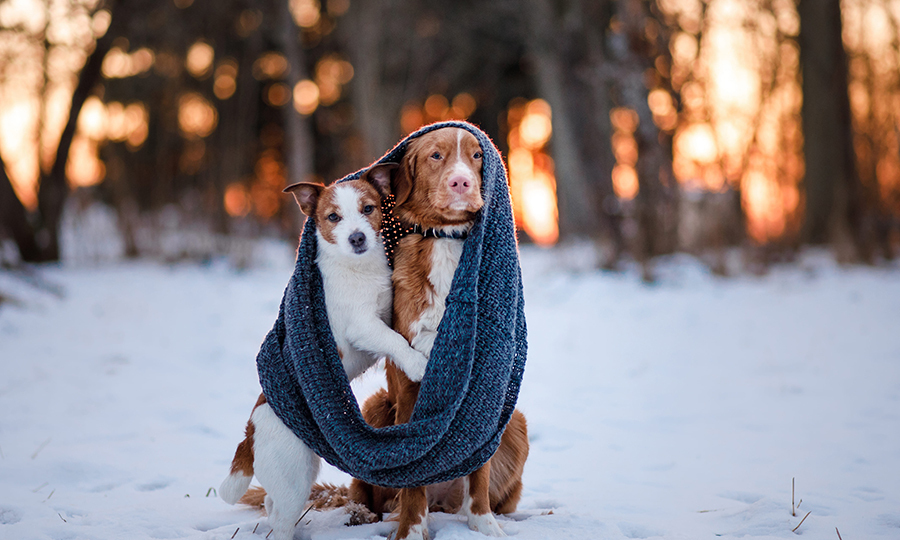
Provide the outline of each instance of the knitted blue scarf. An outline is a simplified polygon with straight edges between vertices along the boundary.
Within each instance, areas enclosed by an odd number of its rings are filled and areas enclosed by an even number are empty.
[[[498,151],[485,132],[466,122],[447,122],[429,125],[408,136],[378,162],[400,162],[410,140],[441,127],[459,127],[474,133],[483,150],[483,193],[484,205],[465,243],[410,423],[376,429],[365,423],[341,363],[327,317],[321,276],[315,263],[316,249],[315,221],[308,218],[301,238],[295,269],[286,289],[275,325],[263,342],[257,358],[261,386],[270,406],[284,423],[317,454],[336,467],[363,481],[386,487],[410,487],[433,484],[464,476],[481,467],[494,453],[516,403],[526,358],[526,331],[522,285],[515,232],[505,167]],[[361,170],[339,181],[359,178]]]

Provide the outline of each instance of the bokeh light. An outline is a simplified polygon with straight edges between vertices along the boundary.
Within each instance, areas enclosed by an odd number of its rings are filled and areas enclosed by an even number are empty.
[[[310,115],[315,111],[319,104],[319,89],[315,82],[307,79],[301,81],[296,84],[293,90],[293,103],[296,110],[303,115]]]
[[[131,77],[145,72],[153,67],[155,59],[155,55],[150,49],[142,48],[130,53],[118,47],[112,47],[104,58],[101,68],[104,77],[109,79]]]
[[[213,91],[216,97],[221,100],[225,100],[230,98],[235,93],[237,86],[238,65],[235,60],[229,58],[220,62],[215,71]]]
[[[508,142],[510,148],[508,161],[511,193],[513,201],[514,215],[518,227],[522,228],[534,242],[540,245],[553,245],[559,237],[556,191],[553,162],[547,153],[546,147],[552,135],[551,109],[547,102],[538,99],[533,101],[516,100],[510,105],[507,115],[509,129]]]
[[[186,136],[193,137],[205,137],[211,134],[215,128],[218,121],[216,109],[201,95],[194,92],[184,94],[179,100],[178,119],[180,129]]]
[[[294,18],[295,23],[299,26],[305,28],[310,28],[315,26],[320,20],[320,6],[318,1],[314,0],[290,0],[290,10]]]
[[[200,78],[208,74],[213,63],[215,55],[214,50],[211,45],[203,41],[197,41],[188,50],[185,61],[185,66],[189,72],[195,77]]]

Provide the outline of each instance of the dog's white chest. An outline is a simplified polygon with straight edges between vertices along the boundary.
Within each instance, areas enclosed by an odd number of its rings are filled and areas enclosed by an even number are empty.
[[[449,293],[452,283],[453,278],[461,256],[463,247],[463,242],[459,240],[449,239],[438,239],[434,242],[431,259],[432,265],[429,275],[429,279],[434,289],[434,294],[440,298],[441,312],[441,317],[443,314],[444,300]]]
[[[437,333],[437,329],[443,316],[446,307],[445,300],[450,291],[452,283],[463,249],[463,242],[455,239],[436,239],[433,244],[431,259],[431,268],[428,277],[432,289],[428,293],[428,303],[418,319],[411,324],[412,347],[429,357]]]
[[[388,323],[390,316],[392,294],[390,272],[382,253],[358,265],[343,265],[339,260],[321,255],[317,260],[323,276],[323,285],[329,322],[337,346],[342,355],[342,362],[349,378],[357,376],[370,366],[375,359],[371,354],[358,350],[350,336],[364,332],[378,333],[382,329],[374,324],[377,318]],[[375,249],[381,250],[380,244]]]

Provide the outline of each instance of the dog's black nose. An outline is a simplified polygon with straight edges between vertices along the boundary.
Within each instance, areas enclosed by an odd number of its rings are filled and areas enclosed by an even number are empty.
[[[366,241],[366,237],[364,233],[358,231],[351,234],[348,238],[349,243],[353,247],[355,251],[359,252],[360,248],[364,248]]]

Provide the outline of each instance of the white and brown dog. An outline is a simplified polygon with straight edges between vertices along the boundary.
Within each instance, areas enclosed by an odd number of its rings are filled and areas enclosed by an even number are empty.
[[[396,199],[394,213],[404,227],[415,232],[402,238],[395,250],[393,279],[394,295],[394,328],[419,351],[429,357],[445,307],[445,302],[462,253],[463,241],[483,204],[481,193],[482,150],[475,136],[463,129],[447,127],[435,130],[412,140],[399,168],[387,164],[373,166],[367,173],[371,181],[383,183],[390,180]],[[529,448],[525,416],[515,410],[497,451],[487,464],[467,477],[432,486],[397,490],[374,486],[355,479],[351,485],[351,498],[367,507],[377,515],[387,511],[399,512],[399,523],[395,540],[428,538],[427,515],[428,508],[465,514],[469,528],[491,536],[505,536],[493,513],[515,512],[522,490],[522,475]],[[364,417],[371,426],[381,427],[408,422],[415,406],[420,382],[406,375],[404,366],[388,361],[386,369],[388,388],[371,396],[363,406]]]
[[[389,179],[382,182],[360,179],[325,186],[300,182],[284,190],[292,193],[304,214],[315,219],[318,245],[316,262],[322,275],[327,314],[345,371],[350,381],[361,374],[386,355],[412,380],[421,381],[428,359],[410,346],[407,341],[390,327],[392,299],[391,275],[380,234],[382,216],[380,200],[390,192]],[[238,445],[229,475],[220,486],[219,496],[231,505],[238,502],[247,490],[254,473],[265,490],[265,506],[276,540],[289,540],[306,504],[320,467],[320,458],[280,421],[261,394],[246,426],[245,440]]]

